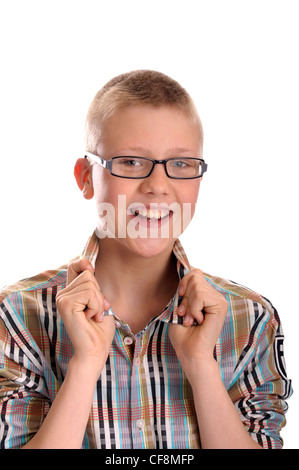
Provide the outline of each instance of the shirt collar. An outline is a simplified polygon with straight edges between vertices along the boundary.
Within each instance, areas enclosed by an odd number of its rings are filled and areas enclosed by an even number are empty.
[[[183,298],[179,296],[177,292],[173,298],[168,304],[163,311],[159,316],[151,320],[150,324],[158,318],[162,321],[169,323],[181,323],[182,318],[177,315],[177,310]],[[180,280],[185,275],[192,269],[189,262],[186,254],[182,245],[178,239],[174,243],[173,249],[173,253],[177,260],[177,271]],[[100,247],[100,240],[97,236],[95,230],[90,238],[89,238],[83,251],[81,257],[89,260],[94,268],[96,260]],[[114,315],[111,309],[105,313],[108,315]],[[116,319],[119,321],[121,319]]]

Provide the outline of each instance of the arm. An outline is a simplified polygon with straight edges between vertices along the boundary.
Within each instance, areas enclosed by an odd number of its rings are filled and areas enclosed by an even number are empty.
[[[35,435],[23,448],[26,449],[58,449],[81,448],[90,410],[96,379],[83,364],[78,364],[72,359],[69,365],[66,377],[40,429]]]
[[[74,354],[70,362],[65,379],[40,429],[36,434],[23,448],[81,448],[91,407],[95,385],[107,358],[114,334],[115,328],[113,318],[108,316],[103,318],[102,314],[104,309],[110,307],[101,293],[93,274],[93,268],[87,260],[77,260],[70,265],[68,273],[68,286],[57,295],[57,306],[74,347]]]
[[[219,368],[213,357],[214,346],[221,331],[228,307],[227,303],[223,296],[209,285],[200,271],[196,269],[196,273],[191,272],[181,281],[182,292],[186,292],[183,302],[185,307],[180,311],[189,313],[190,318],[195,317],[199,326],[170,325],[170,338],[185,373],[192,388],[200,435],[202,448],[256,448],[262,449],[250,436],[243,425],[221,379]],[[205,317],[201,314],[204,308]]]
[[[199,427],[202,448],[219,449],[262,449],[251,437],[242,423],[236,410],[222,382],[218,365],[215,360],[209,362],[205,360],[202,364],[196,363],[197,370],[193,372],[188,372],[189,380],[193,391],[194,401]]]
[[[44,448],[49,449],[62,449],[81,448],[84,435],[91,407],[93,395],[97,380],[98,375],[94,373],[94,368],[90,367],[86,364],[78,362],[72,358],[68,368],[67,374],[59,392],[50,409],[40,429],[36,434],[23,448],[32,449],[40,449]],[[114,320],[110,317],[106,317],[104,321],[109,321]]]

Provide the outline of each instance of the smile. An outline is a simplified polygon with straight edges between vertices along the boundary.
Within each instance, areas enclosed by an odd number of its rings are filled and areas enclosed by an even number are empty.
[[[154,209],[138,208],[134,209],[130,208],[130,211],[133,216],[138,217],[144,220],[151,221],[157,221],[165,219],[171,215],[173,211],[166,209]]]

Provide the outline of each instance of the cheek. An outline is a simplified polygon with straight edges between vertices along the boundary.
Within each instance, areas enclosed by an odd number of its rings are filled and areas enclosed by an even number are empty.
[[[93,169],[93,184],[96,200],[98,202],[108,202],[110,197],[111,189],[111,183],[110,178],[111,180],[111,176],[108,172],[97,165]]]
[[[196,183],[194,184],[190,184],[190,183],[183,188],[181,189],[180,194],[180,199],[179,199],[182,204],[188,204],[191,206],[192,210],[192,214],[194,213],[198,196],[200,184],[200,181],[196,181]]]
[[[195,212],[197,199],[199,190],[200,182],[196,181],[193,185],[189,180],[188,184],[182,185],[177,193],[177,201],[180,206],[180,214],[175,216],[173,222],[176,231],[180,226],[180,234],[185,231],[185,230],[191,221],[193,217]]]
[[[104,171],[100,168],[97,168],[93,175],[93,183],[96,202],[98,207],[99,207],[101,203],[107,203],[112,204],[116,212],[118,207],[119,197],[124,196],[126,200],[129,200],[130,195],[132,192],[132,185],[127,180],[120,178],[115,177],[108,172]]]

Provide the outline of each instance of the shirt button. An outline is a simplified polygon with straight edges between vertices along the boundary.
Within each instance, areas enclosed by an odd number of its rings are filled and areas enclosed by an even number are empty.
[[[143,419],[139,419],[138,421],[137,419],[136,426],[140,429],[144,429],[145,424]]]
[[[138,359],[135,360],[135,365],[138,366],[140,365],[140,360]]]
[[[124,343],[127,345],[131,345],[133,343],[133,339],[129,336],[128,336],[124,338]]]

